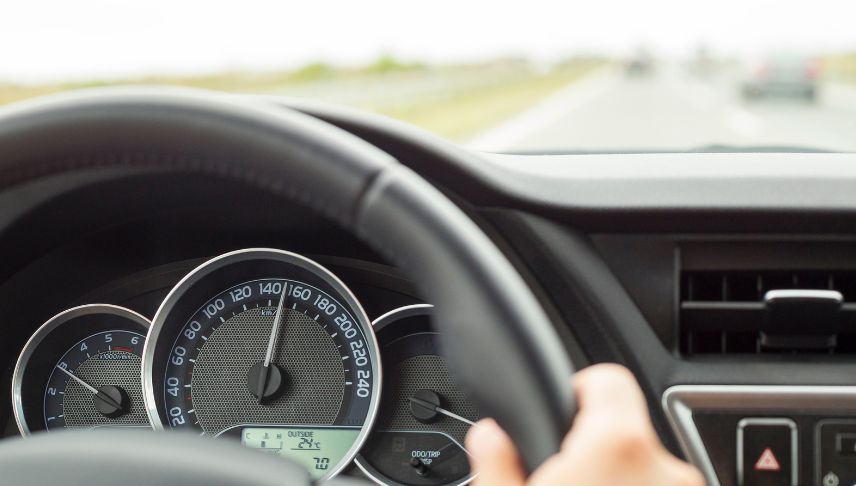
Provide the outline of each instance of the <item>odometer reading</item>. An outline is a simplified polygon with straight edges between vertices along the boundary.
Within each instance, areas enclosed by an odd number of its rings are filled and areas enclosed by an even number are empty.
[[[340,462],[356,439],[359,434],[359,428],[315,428],[311,429],[281,428],[265,428],[249,427],[243,429],[241,433],[241,440],[244,445],[272,454],[288,458],[305,466],[315,480],[322,477],[327,473],[331,466]]]

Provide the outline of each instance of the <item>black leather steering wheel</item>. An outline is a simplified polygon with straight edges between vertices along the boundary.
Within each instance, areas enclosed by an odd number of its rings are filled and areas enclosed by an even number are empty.
[[[24,103],[0,110],[0,195],[9,195],[50,179],[77,173],[105,171],[164,172],[186,177],[202,173],[296,201],[342,224],[384,256],[410,274],[426,298],[436,306],[436,325],[441,332],[451,365],[485,415],[495,417],[517,444],[527,467],[533,468],[557,450],[573,419],[574,404],[569,379],[573,370],[552,326],[535,297],[505,257],[472,220],[429,183],[375,147],[342,130],[308,116],[255,101],[204,92],[184,90],[131,91],[111,89]],[[75,433],[73,447],[49,446],[54,437],[28,440],[42,442],[41,447],[11,442],[0,447],[0,466],[5,480],[25,478],[40,484],[49,480],[44,468],[29,469],[48,452],[60,456],[63,464],[92,464],[84,456],[97,449],[103,462],[130,461],[119,438]],[[185,463],[182,455],[148,451],[165,461],[149,473],[199,468],[204,459]],[[134,449],[159,448],[166,452],[188,444],[159,437],[134,441]],[[99,470],[83,467],[64,470],[76,483],[103,484]],[[281,475],[271,479],[270,484],[303,484],[307,478],[295,476],[291,483]],[[233,476],[222,476],[221,484],[244,481],[237,468]],[[210,449],[212,465],[222,458],[220,445]],[[161,483],[171,479],[149,476],[150,482]],[[104,441],[115,441],[114,447],[103,446]],[[194,443],[197,450],[208,445]]]

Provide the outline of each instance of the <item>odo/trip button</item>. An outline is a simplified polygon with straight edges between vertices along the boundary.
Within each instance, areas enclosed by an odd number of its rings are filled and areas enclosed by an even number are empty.
[[[797,486],[798,482],[797,426],[792,420],[783,418],[745,418],[738,423],[737,440],[737,477],[739,486]]]

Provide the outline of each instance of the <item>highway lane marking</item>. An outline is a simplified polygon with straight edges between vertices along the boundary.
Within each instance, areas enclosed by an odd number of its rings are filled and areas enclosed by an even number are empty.
[[[744,108],[737,106],[731,106],[725,109],[723,120],[727,128],[740,135],[747,137],[755,137],[761,132],[762,124],[761,118]]]
[[[703,83],[687,78],[682,78],[674,75],[668,79],[674,91],[686,99],[693,108],[708,115],[718,113],[719,118],[726,129],[743,138],[756,138],[762,131],[764,123],[760,116],[736,103],[734,99],[726,98],[718,100],[714,87],[709,83]]]
[[[619,77],[614,68],[603,68],[575,81],[544,99],[526,111],[468,141],[465,146],[475,150],[499,152],[512,148],[519,142],[558,122],[574,110],[594,100],[617,84]]]
[[[761,118],[747,109],[735,104],[734,100],[726,98],[717,99],[717,92],[710,82],[705,83],[674,73],[666,79],[675,94],[682,96],[696,110],[708,116],[717,112],[720,119],[725,128],[739,136],[748,138],[755,137],[760,133],[763,125]]]

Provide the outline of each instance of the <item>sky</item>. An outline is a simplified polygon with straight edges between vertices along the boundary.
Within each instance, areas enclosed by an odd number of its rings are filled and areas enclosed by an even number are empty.
[[[109,79],[164,74],[185,75],[239,70],[264,71],[293,68],[309,62],[321,61],[347,65],[366,63],[384,53],[407,59],[434,63],[482,60],[499,56],[513,55],[548,61],[575,54],[625,55],[642,45],[662,56],[687,55],[703,45],[717,53],[743,55],[784,48],[812,51],[856,50],[856,2],[849,0],[714,0],[702,2],[690,0],[527,0],[523,1],[411,0],[229,0],[6,0],[0,12],[0,82],[41,83],[73,80]]]

